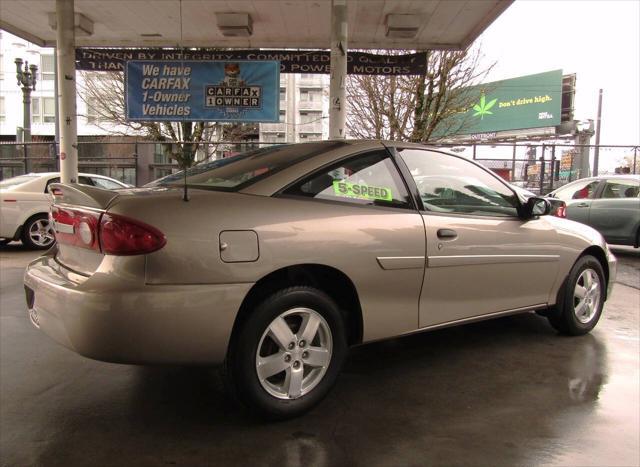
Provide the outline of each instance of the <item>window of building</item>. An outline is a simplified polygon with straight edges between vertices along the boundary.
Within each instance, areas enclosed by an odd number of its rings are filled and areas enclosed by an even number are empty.
[[[44,81],[51,81],[55,79],[55,69],[54,56],[51,54],[47,55],[41,55],[40,63],[41,63],[40,69],[41,79]]]
[[[300,120],[301,124],[306,124],[320,122],[322,119],[322,113],[320,112],[301,112],[300,115]]]
[[[90,97],[86,97],[87,115],[87,123],[92,124],[98,123],[103,120],[101,117],[99,110],[99,102],[96,98]]]
[[[5,120],[5,101],[4,97],[0,97],[0,122],[4,122]]]
[[[279,114],[279,122],[281,123],[285,123],[286,112],[284,111],[280,111]]]
[[[55,123],[55,98],[51,97],[42,97],[42,121],[45,123]]]
[[[321,134],[307,133],[301,133],[299,138],[303,141],[320,141],[322,140],[322,136]]]
[[[0,80],[3,80],[4,78],[4,58],[3,54],[0,54]]]
[[[356,156],[312,175],[286,190],[283,194],[302,197],[335,201],[352,204],[384,206],[388,207],[411,208],[410,197],[394,164],[386,151],[377,151]]]
[[[322,99],[322,93],[316,89],[300,89],[300,100],[303,102],[320,102]]]
[[[481,216],[517,217],[518,200],[515,193],[493,176],[465,159],[436,152],[413,149],[402,149],[400,153],[414,179],[426,210],[436,213],[446,213],[465,214]]]
[[[41,101],[39,97],[32,97],[31,100],[31,115],[32,123],[42,123]]]
[[[286,89],[284,88],[280,88],[279,95],[280,102],[281,101],[285,101],[286,99]]]
[[[171,164],[175,163],[175,159],[171,158],[167,150],[167,145],[159,143],[154,144],[154,164]]]

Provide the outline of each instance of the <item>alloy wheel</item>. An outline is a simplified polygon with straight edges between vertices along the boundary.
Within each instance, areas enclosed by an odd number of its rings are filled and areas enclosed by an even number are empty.
[[[29,237],[33,244],[39,247],[46,247],[51,245],[55,240],[53,230],[51,224],[48,219],[38,219],[30,225],[28,233]]]
[[[595,270],[587,268],[579,276],[574,289],[574,312],[576,317],[580,323],[585,324],[591,321],[599,308],[601,298],[602,290],[600,278]]]
[[[321,314],[309,308],[294,308],[283,313],[272,321],[261,337],[256,354],[256,372],[261,385],[271,395],[280,399],[297,399],[310,392],[323,378],[331,361],[333,345],[331,329]]]

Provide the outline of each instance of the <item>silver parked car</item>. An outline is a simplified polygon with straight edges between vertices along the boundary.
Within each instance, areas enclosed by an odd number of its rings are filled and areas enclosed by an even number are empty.
[[[30,321],[55,340],[84,356],[105,361],[130,363],[223,364],[229,385],[244,404],[272,418],[299,415],[320,401],[335,382],[350,345],[533,310],[545,315],[559,332],[574,335],[586,334],[597,324],[616,275],[616,261],[600,234],[589,227],[547,214],[551,208],[545,199],[530,197],[525,203],[503,180],[468,159],[418,145],[372,141],[328,141],[266,148],[192,168],[187,174],[188,202],[183,200],[183,174],[172,175],[147,188],[113,191],[78,185],[52,185],[57,246],[29,265],[24,276]]]
[[[556,198],[566,203],[566,217],[572,220],[586,224],[598,230],[609,244],[629,245],[638,248],[640,244],[640,175],[607,175],[577,180],[553,191],[548,196]]]

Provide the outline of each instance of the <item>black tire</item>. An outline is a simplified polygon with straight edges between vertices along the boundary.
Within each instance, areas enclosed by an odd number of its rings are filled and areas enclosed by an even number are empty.
[[[36,223],[43,221],[49,222],[47,214],[42,213],[33,216],[27,220],[23,226],[21,236],[21,240],[24,246],[30,249],[41,250],[49,249],[55,243],[55,239],[54,239],[47,243],[43,244],[39,244],[32,239],[30,232]]]
[[[303,414],[321,401],[333,386],[341,369],[348,350],[344,320],[335,302],[324,292],[308,286],[295,286],[278,291],[259,304],[243,322],[231,345],[225,364],[225,373],[227,387],[239,401],[253,411],[269,419],[283,419],[290,418]],[[325,366],[323,376],[319,377],[317,384],[306,393],[296,398],[289,399],[279,398],[268,392],[259,378],[257,366],[258,344],[276,346],[275,338],[268,342],[265,336],[269,327],[279,316],[297,308],[306,308],[314,311],[324,319],[324,326],[329,328],[332,351],[328,366]],[[284,378],[294,370],[290,368],[273,376]],[[275,352],[289,352],[286,348],[278,346]],[[295,322],[290,329],[295,334]],[[303,373],[309,368],[302,365]],[[295,319],[295,315],[290,316]]]
[[[550,308],[547,312],[547,317],[551,325],[559,332],[563,334],[572,336],[583,335],[591,331],[595,327],[601,316],[607,287],[602,266],[594,256],[586,255],[579,258],[572,268],[558,294],[556,305]],[[599,297],[597,305],[593,307],[594,311],[589,317],[583,317],[587,322],[581,321],[576,314],[576,301],[581,302],[575,297],[574,293],[583,273],[588,270],[593,271],[597,276],[599,280]]]

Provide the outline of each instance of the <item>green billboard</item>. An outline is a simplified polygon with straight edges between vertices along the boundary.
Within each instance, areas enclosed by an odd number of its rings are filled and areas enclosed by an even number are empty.
[[[465,105],[462,112],[450,118],[456,119],[455,124],[448,125],[449,131],[447,136],[482,133],[491,133],[501,131],[557,126],[561,121],[562,89],[562,69],[547,72],[483,84],[467,88],[463,92]]]

